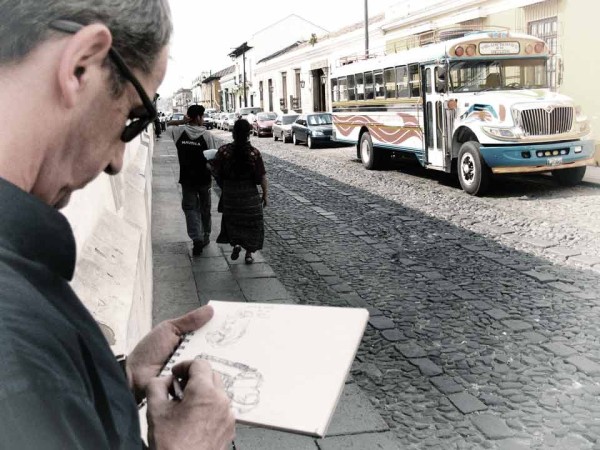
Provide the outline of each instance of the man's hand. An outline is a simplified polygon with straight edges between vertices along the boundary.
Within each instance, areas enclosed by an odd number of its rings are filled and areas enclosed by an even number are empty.
[[[208,362],[201,360],[181,362],[172,369],[174,375],[185,380],[185,387],[182,401],[169,399],[168,393],[172,380],[172,376],[155,378],[148,385],[148,407],[147,411],[149,431],[148,436],[150,448],[156,450],[169,448],[178,449],[216,450],[229,448],[232,440],[235,436],[235,418],[230,407],[230,402],[224,390],[220,376],[212,370]]]
[[[129,384],[135,395],[139,402],[145,397],[148,384],[152,378],[156,377],[178,345],[182,336],[203,326],[212,318],[214,311],[211,306],[204,306],[178,318],[161,322],[143,338],[129,355],[126,362],[126,371]]]

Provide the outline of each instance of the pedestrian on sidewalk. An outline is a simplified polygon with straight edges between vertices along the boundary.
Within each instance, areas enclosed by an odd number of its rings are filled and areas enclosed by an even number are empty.
[[[182,187],[182,208],[185,216],[188,235],[193,242],[193,256],[201,255],[203,248],[210,243],[211,223],[211,198],[210,191],[212,179],[203,151],[216,148],[215,140],[210,132],[205,129],[203,119],[205,108],[201,105],[193,105],[188,108],[186,118],[178,121],[169,121],[167,132],[175,143],[180,167],[180,175],[179,182]]]
[[[222,189],[222,218],[221,231],[217,239],[217,243],[228,243],[233,246],[231,257],[232,261],[238,259],[242,247],[245,251],[245,263],[250,264],[254,261],[252,253],[263,248],[264,234],[263,209],[268,203],[268,184],[263,160],[259,150],[252,146],[250,142],[251,126],[245,119],[238,119],[235,123],[233,129],[233,143],[227,144],[219,148],[212,165],[214,174],[220,181]],[[262,196],[256,187],[260,184],[262,191]]]
[[[6,118],[0,143],[0,394],[0,448],[26,450],[91,449],[143,449],[136,400],[148,399],[149,440],[153,449],[175,448],[222,449],[232,442],[235,422],[220,378],[205,361],[190,361],[174,370],[185,380],[184,401],[169,400],[169,390],[174,378],[157,376],[179,343],[182,335],[205,324],[213,316],[212,308],[200,308],[180,318],[161,323],[140,342],[120,366],[98,324],[70,286],[76,263],[76,245],[71,226],[58,209],[68,204],[72,192],[83,187],[103,171],[112,176],[122,170],[125,145],[152,124],[157,113],[151,100],[165,75],[172,24],[167,0],[130,0],[122,3],[111,0],[55,0],[41,4],[38,0],[0,0],[4,13],[0,19],[0,102],[12,112]],[[45,126],[30,130],[32,117],[45,117]]]

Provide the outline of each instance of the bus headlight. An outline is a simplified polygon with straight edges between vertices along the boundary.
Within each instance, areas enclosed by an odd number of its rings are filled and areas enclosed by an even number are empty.
[[[481,129],[489,136],[496,139],[516,139],[520,137],[514,128],[496,127],[491,127],[485,126]]]
[[[590,132],[591,131],[590,124],[588,120],[583,120],[585,121],[580,121],[576,122],[576,125],[578,133],[582,134],[586,134]]]

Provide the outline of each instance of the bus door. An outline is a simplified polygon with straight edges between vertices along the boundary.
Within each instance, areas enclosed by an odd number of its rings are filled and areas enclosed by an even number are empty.
[[[423,101],[424,106],[423,110],[424,116],[424,140],[426,163],[426,167],[446,171],[450,169],[446,167],[445,146],[446,137],[444,106],[445,95],[442,89],[437,89],[436,83],[438,71],[444,68],[434,64],[421,66]]]

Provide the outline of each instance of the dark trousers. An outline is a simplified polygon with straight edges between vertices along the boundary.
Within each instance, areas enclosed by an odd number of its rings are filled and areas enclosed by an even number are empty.
[[[211,184],[203,186],[188,186],[182,185],[182,208],[185,216],[188,236],[194,241],[203,241],[209,238],[211,231],[211,197],[210,192]]]

